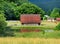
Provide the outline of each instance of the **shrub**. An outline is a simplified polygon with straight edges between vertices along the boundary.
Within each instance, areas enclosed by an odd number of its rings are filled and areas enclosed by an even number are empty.
[[[10,28],[12,27],[6,27],[4,36],[14,36],[14,30],[12,29]]]
[[[55,28],[55,30],[60,30],[60,22]]]
[[[43,20],[47,20],[47,16],[46,18],[44,15]]]
[[[6,29],[7,23],[4,21],[6,20],[3,14],[0,14],[0,36],[4,34],[4,30]]]
[[[55,18],[60,17],[59,12],[59,8],[54,8],[53,11],[52,11],[50,16],[53,18]]]
[[[0,14],[0,36],[4,37],[5,36],[13,36],[13,33],[11,29],[9,28],[11,27],[7,27],[6,19],[5,18],[3,14]]]

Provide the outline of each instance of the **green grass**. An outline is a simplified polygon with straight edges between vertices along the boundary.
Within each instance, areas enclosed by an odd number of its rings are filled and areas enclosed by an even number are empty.
[[[58,23],[57,24],[54,22],[43,21],[42,20],[41,25],[35,26],[37,25],[32,26],[34,25],[20,25],[22,24],[18,21],[14,22],[10,21],[12,22],[8,21],[8,23],[7,21],[8,25],[6,25],[11,27],[12,30],[13,29],[15,36],[16,37],[20,37],[33,38],[60,38],[60,31],[48,32],[44,32],[45,29],[46,30],[53,30],[56,26]],[[37,29],[42,30],[44,30],[40,32],[20,32],[21,29],[33,30]],[[18,26],[18,24],[19,24],[19,25]],[[13,26],[11,26],[11,25],[12,25]]]
[[[56,31],[52,32],[45,32],[43,35],[43,32],[27,32],[19,33],[15,33],[15,37],[19,37],[30,38],[60,38],[60,31]]]
[[[15,36],[13,37],[0,37],[0,44],[60,44],[60,31],[56,31],[56,30],[53,32],[45,32],[45,34],[42,30],[42,32],[20,32],[21,27],[22,28],[26,28],[30,30],[31,29],[36,29],[36,28],[45,30],[48,29],[49,29],[49,30],[54,28],[58,23],[57,24],[53,22],[42,21],[41,25],[37,26],[24,25],[20,25],[22,24],[18,21],[14,22],[10,21],[12,22],[8,21],[7,24],[8,22],[7,26],[10,26],[12,30],[13,28]]]
[[[33,30],[36,29],[44,30],[48,29],[51,30],[49,29],[54,29],[55,27],[58,23],[57,24],[53,22],[43,21],[42,20],[41,25],[36,26],[38,25],[21,25],[21,22],[19,21],[14,22],[10,21],[12,22],[7,22],[9,27],[10,25],[11,27],[11,28],[15,30],[26,29],[30,30],[33,29]]]
[[[19,21],[5,21],[7,22],[7,26],[11,26],[22,27],[30,27],[34,25],[21,25],[21,22]],[[40,27],[40,26],[45,27],[54,27],[60,22],[57,22],[57,24],[54,22],[42,21],[41,20],[41,25],[37,26]],[[36,26],[35,24],[34,26]]]
[[[21,29],[25,30],[23,29],[32,30],[36,30],[34,29],[43,30],[50,30],[54,28],[44,27],[38,27],[34,26],[36,27],[11,27],[11,29],[16,30],[23,30]]]

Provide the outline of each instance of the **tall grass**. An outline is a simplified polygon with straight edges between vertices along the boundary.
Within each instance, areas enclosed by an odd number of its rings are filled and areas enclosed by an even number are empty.
[[[10,38],[12,37],[8,38],[7,37],[5,38],[0,38],[0,44],[60,44],[60,39],[50,39],[38,38]]]

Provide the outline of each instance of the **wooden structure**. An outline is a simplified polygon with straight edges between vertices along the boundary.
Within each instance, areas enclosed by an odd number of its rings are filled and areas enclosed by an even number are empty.
[[[41,18],[39,14],[23,14],[20,16],[20,20],[22,24],[36,24],[40,25],[41,21]]]

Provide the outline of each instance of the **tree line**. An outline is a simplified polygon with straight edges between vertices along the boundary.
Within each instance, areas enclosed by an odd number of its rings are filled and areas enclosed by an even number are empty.
[[[8,20],[19,20],[20,15],[23,14],[41,14],[41,17],[44,17],[45,14],[49,15],[50,17],[55,18],[60,17],[60,8],[55,8],[52,10],[48,10],[50,11],[46,12],[41,8],[36,5],[31,3],[27,0],[0,0],[0,14],[2,14],[3,16],[3,13],[7,21]]]

